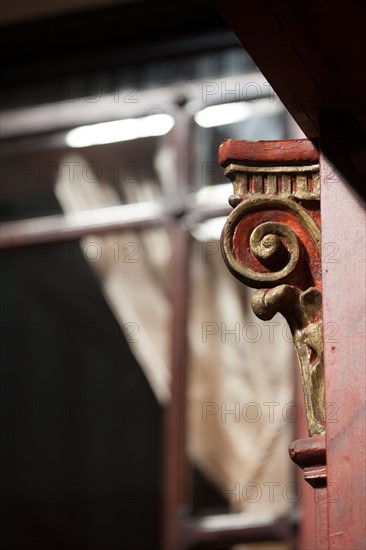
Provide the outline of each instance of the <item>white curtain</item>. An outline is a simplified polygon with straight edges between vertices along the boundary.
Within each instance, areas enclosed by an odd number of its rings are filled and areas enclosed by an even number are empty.
[[[193,233],[188,330],[189,350],[188,414],[187,423],[188,451],[193,461],[229,500],[233,511],[282,515],[296,500],[292,485],[292,474],[287,449],[293,435],[292,416],[294,355],[284,320],[278,315],[270,324],[259,321],[251,311],[250,298],[252,291],[234,279],[222,261],[217,237],[206,236],[199,230]],[[171,241],[165,228],[154,228],[138,232],[131,230],[100,235],[87,235],[80,243],[85,255],[100,281],[102,292],[124,333],[159,402],[163,404],[168,400],[170,383],[169,360],[171,316],[169,265],[171,254]],[[65,213],[120,204],[120,198],[114,188],[106,182],[89,177],[87,183],[80,170],[75,170],[73,182],[61,177],[56,186],[56,195]],[[154,181],[146,181],[125,187],[129,202],[152,200],[161,193]],[[81,167],[86,163],[82,157],[73,156],[62,160]],[[205,199],[216,190],[207,189],[199,195]],[[99,251],[98,259],[90,252]]]

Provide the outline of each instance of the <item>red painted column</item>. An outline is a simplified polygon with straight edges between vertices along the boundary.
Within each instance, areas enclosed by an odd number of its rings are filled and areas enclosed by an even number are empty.
[[[366,548],[366,497],[365,434],[366,354],[365,313],[366,307],[365,230],[366,224],[365,207],[360,198],[323,155],[321,164],[322,249],[324,345],[325,377],[327,463],[328,477],[328,547],[333,550],[361,550]]]

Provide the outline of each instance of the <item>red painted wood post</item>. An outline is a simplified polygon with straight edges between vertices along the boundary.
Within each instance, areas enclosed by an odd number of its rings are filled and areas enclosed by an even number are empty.
[[[187,366],[187,333],[186,329],[188,312],[189,272],[189,254],[191,241],[189,232],[178,223],[173,223],[170,228],[173,240],[172,279],[175,288],[180,290],[172,293],[171,354],[171,398],[164,410],[164,453],[163,476],[163,505],[162,546],[163,550],[183,550],[186,546],[183,524],[187,511],[187,487],[188,469],[186,455],[186,388]]]
[[[325,365],[326,433],[328,480],[328,524],[329,548],[333,550],[362,550],[366,548],[366,474],[365,455],[366,439],[365,435],[366,353],[365,314],[366,308],[365,229],[366,225],[365,206],[360,198],[326,158],[321,156],[321,196],[323,253],[324,351]]]

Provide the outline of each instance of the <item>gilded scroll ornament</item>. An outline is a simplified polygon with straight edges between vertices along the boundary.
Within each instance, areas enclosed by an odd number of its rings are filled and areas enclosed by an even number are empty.
[[[263,320],[270,320],[278,311],[286,318],[291,330],[300,368],[306,406],[309,432],[311,436],[325,434],[324,407],[324,384],[322,334],[322,301],[321,288],[319,186],[319,166],[311,157],[307,163],[306,158],[296,163],[290,161],[279,164],[274,151],[271,161],[246,162],[242,159],[229,162],[221,153],[221,162],[225,167],[225,174],[233,181],[234,195],[230,197],[230,202],[234,208],[225,225],[222,237],[222,250],[225,261],[230,271],[245,284],[258,289],[252,299],[252,308],[256,315]],[[233,142],[243,144],[244,153],[248,142]],[[276,142],[282,145],[293,142]]]

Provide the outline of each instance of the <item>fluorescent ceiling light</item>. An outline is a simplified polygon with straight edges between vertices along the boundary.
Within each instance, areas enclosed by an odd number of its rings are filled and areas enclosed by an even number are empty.
[[[241,121],[247,119],[251,114],[251,110],[247,102],[236,102],[226,104],[211,106],[197,112],[194,117],[196,123],[202,127],[207,128],[229,124]]]
[[[201,242],[215,241],[219,241],[221,236],[222,231],[226,221],[227,221],[227,217],[216,217],[218,218],[213,218],[200,223],[195,227],[191,231],[195,239]]]
[[[243,121],[253,116],[271,116],[280,112],[283,111],[283,106],[278,100],[270,101],[270,98],[265,98],[258,101],[252,102],[245,101],[222,104],[208,107],[197,112],[194,116],[195,122],[200,126],[204,128],[208,128],[236,123],[237,122]]]
[[[78,127],[70,131],[66,136],[66,142],[68,146],[75,148],[92,146],[93,145],[105,144],[136,139],[146,137],[166,135],[174,125],[175,122],[173,116],[166,114],[157,114],[145,117],[121,120]]]

